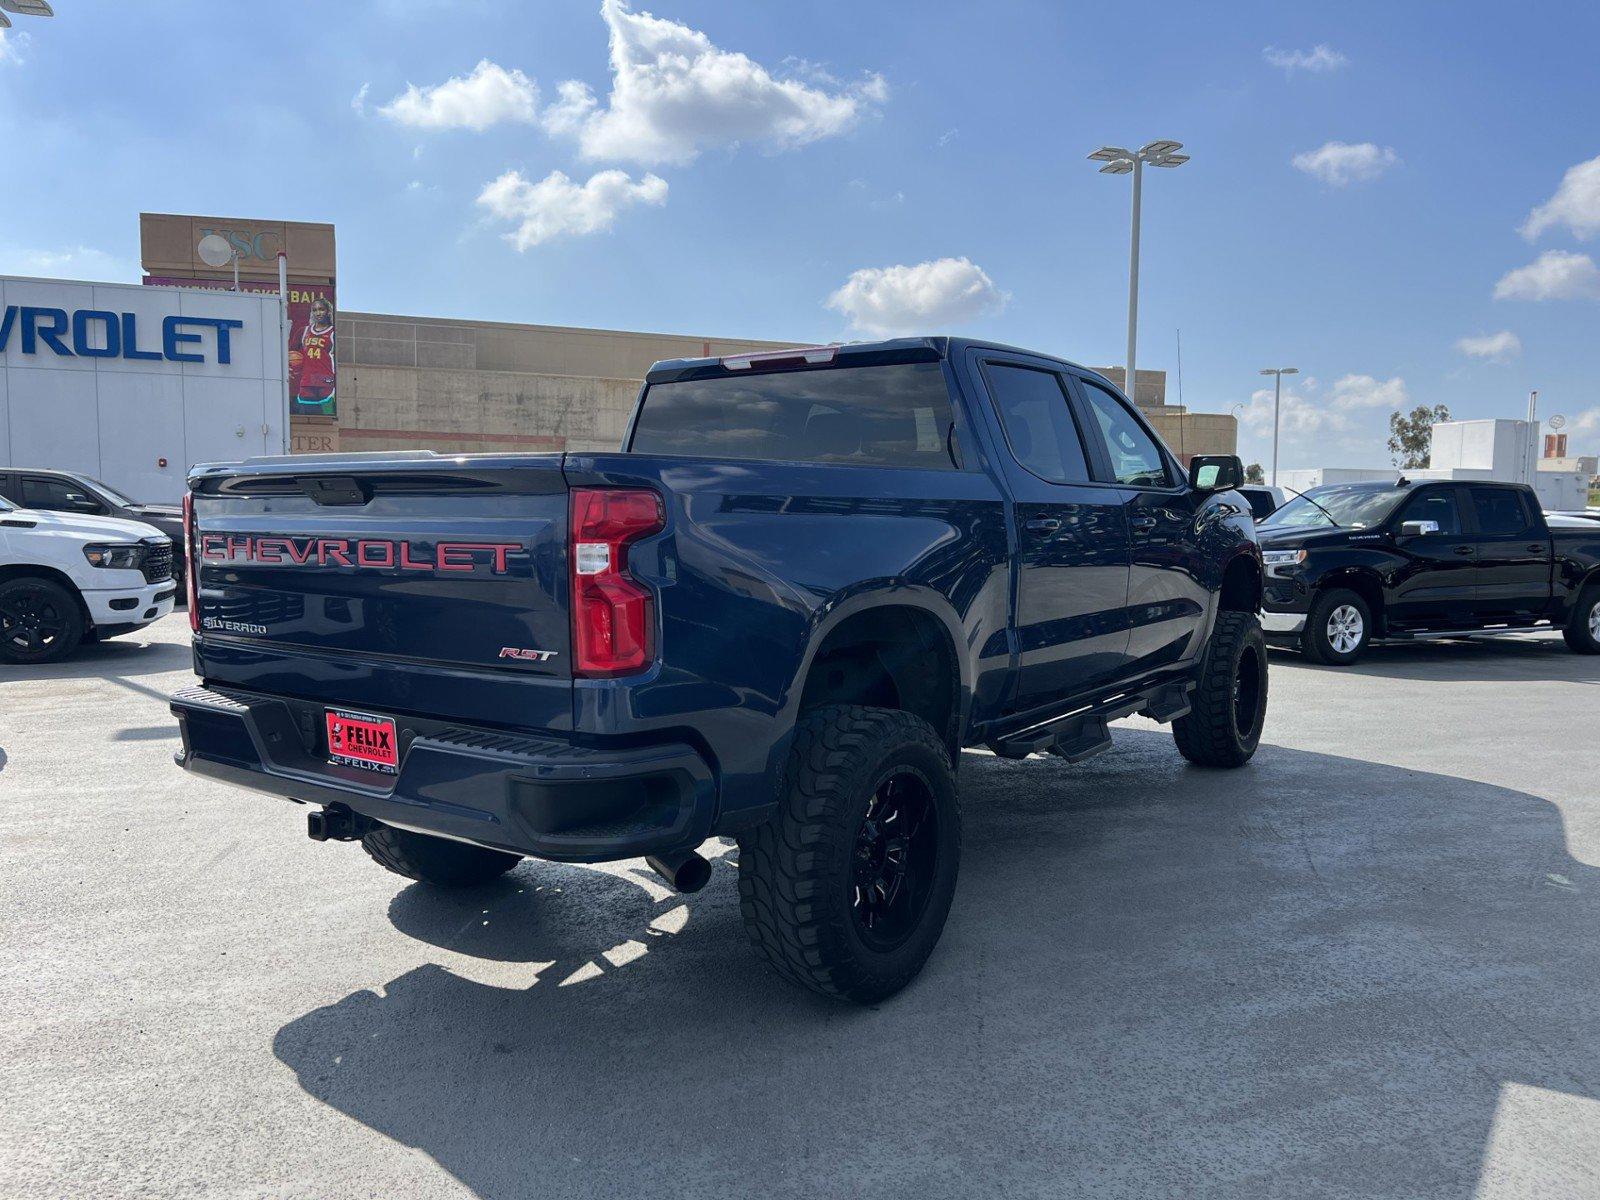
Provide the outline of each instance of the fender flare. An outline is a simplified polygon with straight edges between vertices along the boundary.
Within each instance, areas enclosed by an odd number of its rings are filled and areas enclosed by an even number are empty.
[[[927,585],[881,579],[868,581],[838,593],[813,610],[807,628],[804,647],[782,700],[778,715],[785,732],[774,744],[769,757],[769,770],[776,770],[786,758],[793,736],[805,682],[816,657],[829,635],[842,623],[859,614],[877,609],[908,608],[919,610],[934,618],[948,639],[957,673],[954,742],[958,745],[965,731],[972,703],[973,666],[969,655],[963,652],[967,635],[953,607],[943,595]]]

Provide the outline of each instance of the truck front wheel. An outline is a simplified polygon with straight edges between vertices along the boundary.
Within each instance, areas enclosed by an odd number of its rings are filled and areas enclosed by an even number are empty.
[[[906,986],[922,968],[942,932],[954,892],[960,855],[960,819],[954,771],[945,745],[926,721],[901,710],[831,704],[802,713],[785,772],[777,817],[740,838],[739,885],[743,922],[751,939],[781,973],[798,984],[828,996],[866,1004],[882,1000]]]
[[[361,839],[363,848],[372,859],[392,872],[417,881],[448,887],[467,887],[485,883],[511,870],[521,860],[519,855],[380,825],[369,830]]]
[[[1351,664],[1364,652],[1372,636],[1373,622],[1371,610],[1365,599],[1354,591],[1346,589],[1331,589],[1318,595],[1310,606],[1301,640],[1302,652],[1312,661],[1328,665],[1342,666]]]
[[[1575,652],[1585,654],[1600,654],[1600,583],[1590,583],[1580,595],[1564,633],[1564,638],[1569,648]]]
[[[16,664],[32,664],[58,661],[70,655],[84,637],[86,625],[76,597],[59,584],[49,579],[23,576],[0,584],[0,661]]]
[[[1233,768],[1243,765],[1255,754],[1261,736],[1267,704],[1267,659],[1264,638],[1256,614],[1236,611],[1224,611],[1219,614],[1192,699],[1190,713],[1173,721],[1173,735],[1181,755],[1201,766]]]

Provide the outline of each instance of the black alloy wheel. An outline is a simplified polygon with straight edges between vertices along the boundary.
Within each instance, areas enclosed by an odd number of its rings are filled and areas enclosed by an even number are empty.
[[[927,780],[919,773],[902,767],[889,774],[875,789],[856,834],[852,878],[852,912],[858,934],[866,945],[879,952],[892,950],[903,944],[918,926],[932,892],[937,863],[938,815]]]
[[[83,621],[75,599],[60,586],[48,580],[25,578],[0,586],[0,657],[15,663],[43,663],[65,657],[77,646],[83,635]]]

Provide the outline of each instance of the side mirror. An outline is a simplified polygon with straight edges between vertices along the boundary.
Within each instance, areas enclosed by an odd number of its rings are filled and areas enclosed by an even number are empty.
[[[1237,455],[1196,455],[1191,460],[1189,470],[1189,486],[1195,490],[1210,492],[1228,490],[1242,486],[1246,480],[1242,461]]]
[[[1438,522],[1431,520],[1416,520],[1402,522],[1400,533],[1402,537],[1412,537],[1437,534],[1440,529]]]

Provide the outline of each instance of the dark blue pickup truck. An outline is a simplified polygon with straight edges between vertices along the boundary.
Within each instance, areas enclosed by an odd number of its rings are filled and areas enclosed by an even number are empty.
[[[738,839],[741,907],[750,936],[784,974],[818,991],[863,1002],[890,995],[915,976],[939,937],[955,887],[960,843],[955,766],[961,747],[983,745],[1012,758],[1049,750],[1075,762],[1108,746],[1107,721],[1137,712],[1173,724],[1179,751],[1199,765],[1238,767],[1255,752],[1265,711],[1268,669],[1257,616],[1264,578],[1237,457],[1198,458],[1187,473],[1123,396],[1093,372],[1047,356],[959,339],[921,338],[659,364],[649,372],[621,453],[446,457],[428,453],[263,459],[193,470],[187,495],[196,685],[173,696],[187,770],[307,803],[312,837],[359,841],[389,870],[434,884],[480,884],[528,857],[583,862],[643,856],[679,890],[697,890],[710,873],[695,847],[712,834]]]

